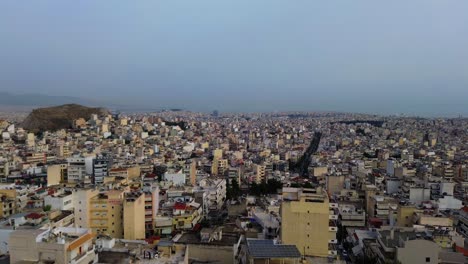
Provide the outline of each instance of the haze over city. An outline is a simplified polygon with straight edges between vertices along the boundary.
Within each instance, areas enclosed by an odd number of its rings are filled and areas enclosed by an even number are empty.
[[[0,2],[0,264],[130,264],[468,264],[468,0],[361,1],[357,0],[142,0],[18,1],[4,0]]]
[[[394,1],[383,3],[372,1],[284,1],[269,0],[207,1],[54,1],[44,0],[25,3],[18,1],[1,1],[0,6],[0,90],[15,93],[38,93],[48,95],[75,96],[107,102],[148,107],[171,107],[199,111],[213,110],[242,112],[249,111],[340,111],[391,114],[403,113],[426,116],[455,116],[468,114],[466,99],[468,95],[468,18],[468,1]]]

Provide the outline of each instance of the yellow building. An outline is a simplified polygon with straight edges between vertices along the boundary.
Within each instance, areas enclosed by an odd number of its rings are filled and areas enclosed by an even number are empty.
[[[223,150],[221,149],[215,149],[213,152],[213,158],[214,160],[218,159],[222,159],[223,155]]]
[[[335,221],[337,217],[331,208],[337,207],[338,204],[330,203],[327,193],[320,188],[314,189],[288,188],[283,188],[283,202],[281,206],[281,215],[282,219],[281,238],[283,244],[288,244],[295,245],[303,255],[310,256],[325,257],[338,254],[334,248],[334,244],[337,243],[336,236],[337,229]]]
[[[417,208],[414,206],[408,205],[410,206],[398,205],[397,212],[397,214],[396,225],[400,227],[412,227],[413,225],[413,215],[415,212]]]
[[[227,170],[229,166],[228,164],[228,160],[226,159],[215,159],[213,160],[212,169],[212,174],[215,175],[223,175]]]
[[[200,205],[195,203],[188,204],[182,203],[175,203],[173,210],[173,214],[172,218],[173,230],[183,230],[192,229],[201,219],[201,209],[202,209]]]
[[[129,192],[125,194],[125,198],[123,202],[124,224],[124,239],[132,240],[145,239],[145,197],[144,193],[140,192]]]
[[[90,206],[89,227],[92,229],[93,233],[99,234],[103,234],[108,235],[115,238],[123,238],[122,208],[124,192],[120,190],[112,190],[105,193],[101,193],[95,196],[90,199]]]
[[[265,170],[266,172],[266,167],[265,165],[261,165],[255,164],[254,169],[255,175],[255,179],[256,183],[266,182],[265,176],[266,176]]]

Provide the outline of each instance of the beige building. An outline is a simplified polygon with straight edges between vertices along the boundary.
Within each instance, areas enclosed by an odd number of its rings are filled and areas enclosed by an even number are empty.
[[[330,203],[327,193],[320,188],[314,189],[283,188],[283,202],[281,206],[281,216],[282,220],[281,239],[283,244],[295,245],[303,255],[312,256],[325,257],[338,254],[334,249],[334,244],[337,244],[336,235],[337,229],[335,220],[336,216],[331,208],[337,208],[337,204]]]
[[[10,263],[47,263],[66,264],[70,263],[77,264],[84,264],[93,263],[96,257],[92,240],[94,236],[89,229],[77,228],[71,228],[59,227],[52,230],[45,229],[25,230],[19,230],[15,231],[11,234],[8,242],[10,253]]]
[[[74,208],[75,222],[75,226],[79,228],[90,228],[90,220],[91,198],[99,194],[98,190],[92,189],[80,189],[73,193],[74,197],[73,198]]]
[[[417,239],[415,240],[410,240],[402,242],[400,246],[396,248],[396,254],[397,260],[401,262],[401,264],[439,264],[439,257],[440,247],[435,243],[431,241],[422,239]]]
[[[15,189],[9,190],[11,189],[0,189],[0,218],[6,218],[16,213],[16,204],[17,192]]]
[[[118,177],[126,179],[130,179],[140,177],[141,173],[140,167],[138,166],[133,166],[135,167],[125,168],[114,168],[109,171],[109,177]]]
[[[56,185],[57,185],[63,182],[67,182],[67,176],[68,172],[67,168],[67,164],[59,164],[55,165],[49,165],[47,168],[47,186]]]
[[[145,239],[145,197],[144,193],[140,192],[130,192],[125,194],[125,197],[123,202],[124,224],[124,239],[132,240]]]
[[[329,175],[327,176],[326,177],[326,181],[327,191],[330,193],[328,194],[333,194],[340,193],[342,189],[343,191],[344,186],[344,182],[345,178],[344,175]]]
[[[320,178],[325,176],[328,172],[328,168],[325,166],[321,167],[314,167],[313,170],[313,176],[318,177]]]

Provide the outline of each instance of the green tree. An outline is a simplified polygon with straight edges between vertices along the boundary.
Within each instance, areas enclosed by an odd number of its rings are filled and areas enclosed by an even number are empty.
[[[162,181],[162,177],[167,171],[167,167],[163,165],[159,165],[155,166],[153,170],[154,174],[156,174],[158,178],[158,181]]]
[[[230,183],[227,188],[227,199],[236,199],[240,196],[241,192],[239,185],[236,179],[233,179]]]

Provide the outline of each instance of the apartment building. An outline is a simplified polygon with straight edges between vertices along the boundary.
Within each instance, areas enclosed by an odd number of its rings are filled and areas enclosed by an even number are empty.
[[[15,214],[17,211],[17,193],[16,189],[0,189],[0,218],[6,218],[10,216]]]
[[[90,202],[92,198],[99,194],[99,191],[94,189],[79,189],[73,193],[73,204],[75,219],[75,226],[79,228],[90,228],[90,215],[91,204]]]
[[[220,210],[226,198],[226,179],[216,179],[206,178],[199,181],[199,186],[203,188],[204,193],[203,198],[204,201],[203,204],[205,208],[205,213],[208,213],[210,211]]]
[[[255,182],[259,184],[259,183],[264,182],[266,182],[266,166],[264,165],[255,164],[253,167],[254,167],[254,172]]]
[[[6,182],[9,174],[9,164],[7,160],[1,160],[0,163],[0,182]]]
[[[17,230],[11,233],[8,243],[10,254],[10,263],[37,263],[76,264],[86,264],[96,262],[96,256],[94,247],[92,240],[94,236],[89,229],[81,228],[76,228],[58,227],[53,229]]]
[[[68,182],[68,165],[66,164],[54,164],[56,165],[51,165],[47,166],[47,186],[56,185],[60,183],[64,183]]]
[[[334,203],[330,203],[327,193],[320,187],[315,189],[283,188],[283,202],[281,206],[281,217],[282,221],[281,234],[281,240],[283,244],[288,244],[295,245],[303,255],[309,256],[326,257],[338,254],[337,253],[334,246],[337,242],[336,237],[337,228],[336,223],[337,216],[333,209],[339,206]]]
[[[87,174],[86,176],[86,171],[85,158],[79,157],[72,157],[74,158],[69,158],[67,159],[68,165],[68,182],[72,183],[81,182],[85,181]]]
[[[56,194],[48,195],[44,197],[44,205],[50,205],[52,210],[73,210],[73,194],[70,192],[62,192]]]
[[[104,178],[109,176],[109,172],[112,165],[112,159],[111,157],[103,156],[99,156],[95,158],[94,158],[92,162],[92,183],[96,184],[100,184],[104,183]]]
[[[92,228],[93,233],[107,235],[116,238],[123,238],[123,207],[124,191],[120,190],[110,190],[96,195],[90,199],[89,216],[89,228]]]

